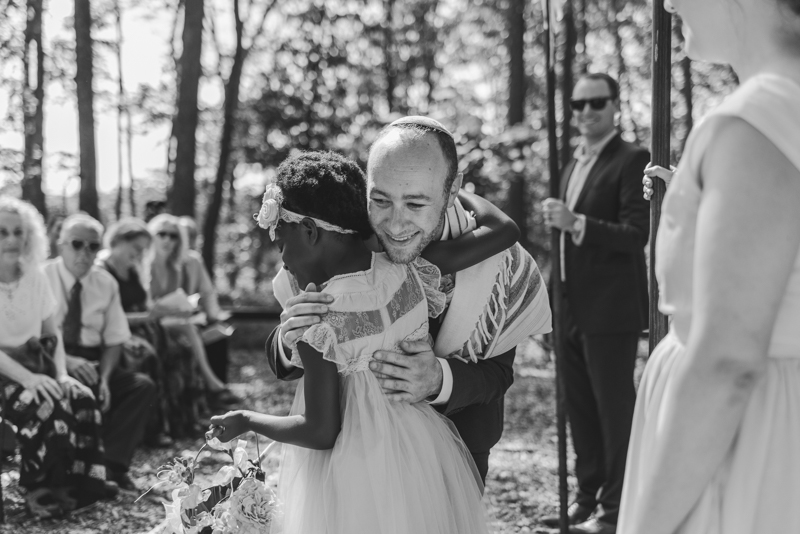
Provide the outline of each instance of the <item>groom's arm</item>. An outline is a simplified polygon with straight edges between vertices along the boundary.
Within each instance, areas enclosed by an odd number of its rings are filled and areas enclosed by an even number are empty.
[[[265,346],[268,363],[273,372],[279,380],[291,381],[300,378],[303,374],[303,369],[292,365],[289,361],[289,348],[283,346],[280,340],[280,330],[281,326],[279,325],[270,333]]]
[[[513,383],[513,366],[516,348],[503,354],[473,363],[469,363],[454,359],[448,359],[446,363],[450,368],[452,375],[452,389],[449,399],[444,403],[435,407],[446,415],[451,415],[469,406],[488,404],[502,398]]]
[[[299,340],[307,329],[312,325],[319,322],[321,316],[328,312],[328,305],[334,298],[330,295],[316,291],[314,284],[309,284],[304,293],[288,298],[284,304],[284,309],[281,315],[281,324],[272,331],[266,342],[266,356],[271,369],[279,380],[294,380],[300,378],[303,374],[302,368],[296,367],[290,363],[291,352],[286,343],[292,344]]]

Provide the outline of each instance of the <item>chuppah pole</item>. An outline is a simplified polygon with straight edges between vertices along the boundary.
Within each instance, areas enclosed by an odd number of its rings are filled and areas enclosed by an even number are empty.
[[[653,164],[670,169],[670,158],[671,78],[671,14],[664,9],[664,0],[654,0],[652,16],[652,97],[651,120],[652,129],[651,148],[651,160]],[[656,254],[655,245],[661,213],[661,205],[667,188],[662,180],[656,178],[653,182],[653,193],[651,199],[651,224],[649,258],[649,303],[650,307],[649,318],[649,352],[651,353],[668,331],[668,319],[658,311],[658,285],[655,275],[655,266]]]
[[[560,331],[561,325],[560,303],[562,287],[559,274],[561,270],[559,250],[559,230],[553,227],[551,235],[551,260],[550,287],[553,294],[551,298],[553,328],[552,335],[555,356],[556,378],[556,409],[559,465],[558,466],[560,515],[559,528],[561,534],[567,534],[569,529],[567,512],[568,508],[566,418],[566,402],[562,368],[563,363]],[[556,114],[555,110],[556,98],[555,49],[553,38],[553,27],[551,15],[551,0],[543,0],[544,15],[547,101],[548,103],[547,118],[548,129],[550,197],[559,198],[559,183],[560,177]]]

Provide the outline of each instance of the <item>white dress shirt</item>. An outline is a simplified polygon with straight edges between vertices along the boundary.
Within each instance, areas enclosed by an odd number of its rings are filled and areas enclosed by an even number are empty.
[[[86,347],[105,347],[123,344],[130,339],[131,335],[126,317],[122,307],[118,284],[111,274],[104,269],[93,265],[85,276],[81,280],[81,322],[80,345]],[[45,262],[44,269],[58,304],[55,314],[56,321],[59,326],[63,325],[67,312],[70,292],[76,281],[75,277],[68,271],[63,262],[62,257]]]

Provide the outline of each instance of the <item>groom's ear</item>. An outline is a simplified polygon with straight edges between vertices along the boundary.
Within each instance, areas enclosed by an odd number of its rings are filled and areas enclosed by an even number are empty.
[[[458,173],[455,178],[450,188],[449,193],[447,205],[448,208],[452,207],[457,197],[463,181],[463,173]]]

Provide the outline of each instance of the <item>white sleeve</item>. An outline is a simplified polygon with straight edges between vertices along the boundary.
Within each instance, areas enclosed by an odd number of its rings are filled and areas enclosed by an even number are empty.
[[[449,400],[452,392],[453,382],[453,378],[452,371],[446,359],[442,358],[437,358],[442,370],[442,386],[439,395],[428,403],[432,405],[439,405],[446,404]]]

